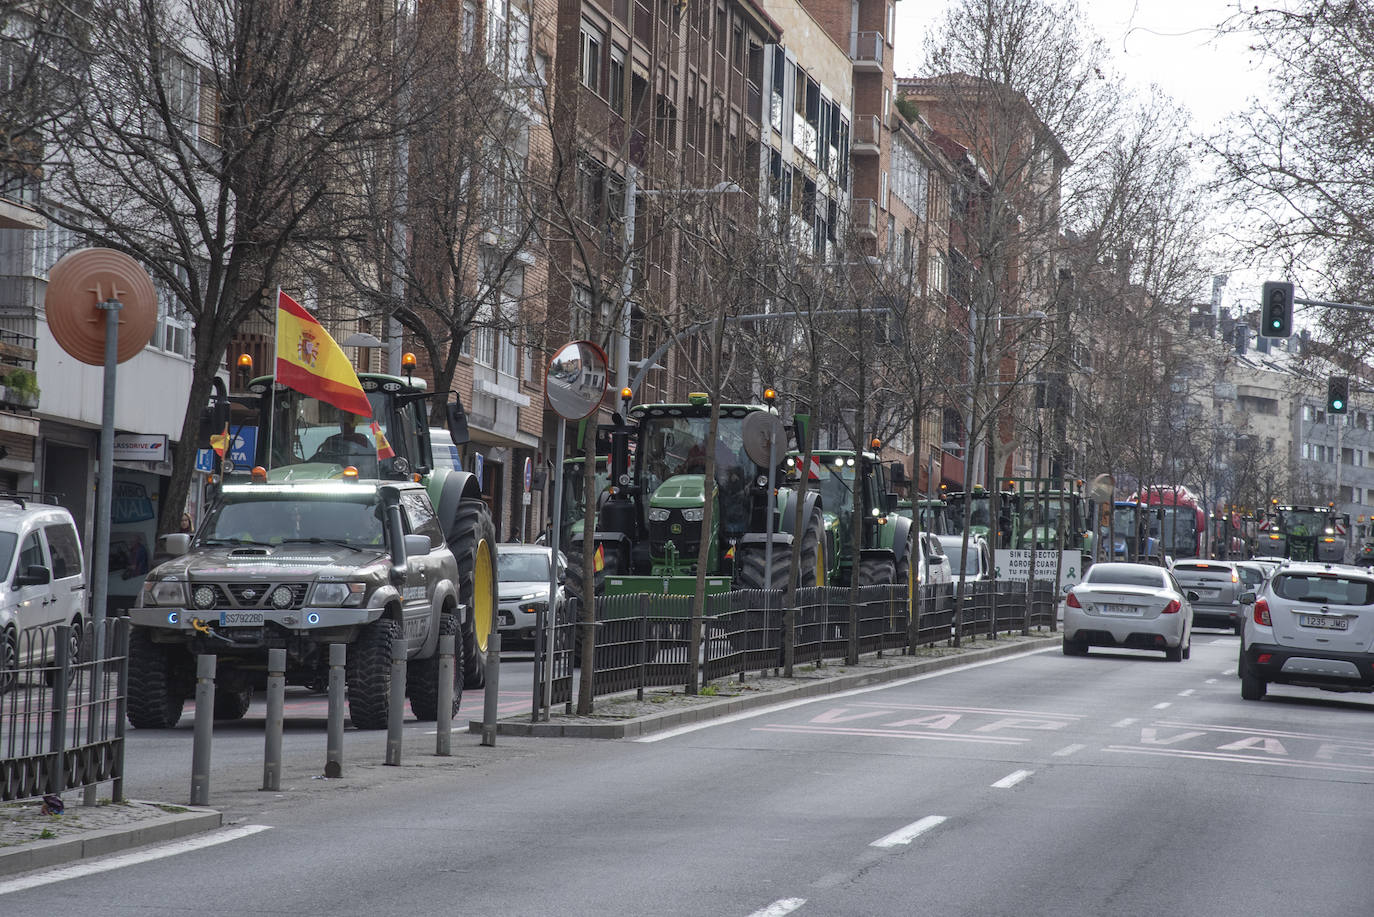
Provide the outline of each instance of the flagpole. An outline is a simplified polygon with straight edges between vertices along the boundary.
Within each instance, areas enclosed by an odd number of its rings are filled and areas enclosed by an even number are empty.
[[[270,472],[274,448],[273,435],[273,429],[275,414],[275,396],[278,367],[277,354],[279,347],[281,300],[282,289],[278,286],[274,306],[273,370],[268,389],[268,414],[266,460],[265,469]]]

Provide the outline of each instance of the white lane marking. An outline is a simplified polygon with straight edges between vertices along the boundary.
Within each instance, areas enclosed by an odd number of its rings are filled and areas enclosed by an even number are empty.
[[[889,848],[908,844],[922,834],[938,826],[947,820],[945,816],[927,816],[890,834],[871,843],[870,847]]]
[[[1212,679],[1208,679],[1204,682],[1207,684],[1213,684],[1217,683],[1218,679],[1214,678],[1210,678]]]
[[[753,912],[749,917],[782,917],[793,912],[805,904],[806,899],[800,898],[789,898],[779,900],[758,911]]]
[[[1138,721],[1134,718],[1126,718],[1112,724],[1112,728],[1122,728],[1127,727]]]
[[[1171,702],[1163,702],[1158,704],[1154,705],[1152,709],[1160,710],[1165,709],[1171,706]]]
[[[900,687],[924,680],[1049,652],[1054,648],[1048,647],[951,667],[903,679],[880,683],[833,694],[808,697],[687,725],[630,740],[642,743],[653,743],[703,729],[735,722],[823,701],[830,701],[895,687]]]
[[[1067,757],[1082,750],[1087,746],[1081,744],[1072,744],[1052,753],[1055,756]]]
[[[1265,764],[1277,767],[1298,768],[1309,768],[1339,772],[1351,773],[1374,774],[1374,767],[1367,766],[1277,759],[1271,756],[1247,755],[1177,749],[1155,749],[1120,746],[1107,746],[1104,751],[1109,752],[1176,757],[1202,760]]]
[[[992,788],[999,788],[1004,789],[1011,788],[1023,781],[1034,773],[1032,771],[1023,769],[1015,771],[991,785]]]
[[[1187,689],[1180,692],[1178,696],[1185,697],[1191,696],[1195,693],[1195,689]]]
[[[1225,676],[1231,676],[1236,675],[1238,669],[1234,668],[1229,668],[1231,669],[1224,670],[1222,674]]]
[[[75,864],[8,881],[0,881],[0,896],[62,881],[77,878],[152,861],[228,842],[271,829],[265,825],[245,825],[99,860]]]

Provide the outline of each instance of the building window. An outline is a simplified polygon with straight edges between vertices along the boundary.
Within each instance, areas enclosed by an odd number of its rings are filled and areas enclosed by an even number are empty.
[[[625,79],[626,70],[625,63],[626,52],[618,47],[612,47],[611,53],[606,91],[607,102],[614,112],[624,115]]]
[[[476,45],[477,15],[477,6],[470,0],[465,0],[463,6],[461,40],[461,49],[464,54],[470,55],[474,52]]]
[[[599,95],[602,93],[601,77],[602,61],[601,57],[604,39],[600,32],[584,22],[582,27],[581,44],[580,77],[583,85]]]

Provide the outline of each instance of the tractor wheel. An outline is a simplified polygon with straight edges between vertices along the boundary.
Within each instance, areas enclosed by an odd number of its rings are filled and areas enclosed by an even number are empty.
[[[582,545],[577,541],[575,551],[567,556],[567,562],[564,586],[569,598],[570,622],[575,626],[570,630],[575,665],[580,667],[582,658],[582,621],[584,605],[583,586]],[[594,573],[594,589],[600,591],[604,578],[619,573],[619,552],[615,550],[603,551],[603,569]],[[564,644],[557,644],[557,648],[564,648]]]
[[[437,721],[439,712],[439,656],[436,643],[436,652],[427,659],[415,659],[408,662],[407,669],[407,693],[412,711],[419,721]],[[440,616],[439,635],[455,635],[456,658],[463,658],[463,647],[458,643],[464,639],[458,615],[447,609]],[[455,663],[452,709],[449,716],[455,715],[459,709],[464,683]]]
[[[129,641],[127,715],[129,721],[135,728],[168,729],[176,726],[182,715],[185,699],[184,694],[176,689],[176,675],[173,664],[171,648],[153,643],[147,631],[136,626],[131,632]]]
[[[247,713],[251,705],[253,693],[252,689],[246,688],[241,690],[229,691],[216,691],[214,703],[214,719],[219,720],[233,721],[242,719]]]
[[[802,539],[799,584],[801,588],[813,587],[826,585],[826,562],[822,515],[819,508],[814,508],[807,523]]]
[[[760,544],[751,544],[747,546],[737,546],[735,557],[735,587],[739,589],[766,589],[770,581],[766,564],[767,556],[765,546]],[[771,588],[776,589],[785,588],[790,567],[790,551],[775,547],[771,557],[772,563]]]
[[[494,526],[487,503],[479,499],[465,499],[460,504],[454,530],[460,533],[449,546],[458,562],[459,576],[459,602],[468,608],[463,626],[459,664],[465,688],[482,688],[485,683],[485,655],[495,619],[497,604],[496,542]]]
[[[858,586],[885,585],[891,584],[896,580],[895,560],[889,556],[879,558],[861,558],[858,568]]]
[[[356,729],[381,729],[387,726],[389,696],[391,688],[391,649],[393,639],[401,635],[400,627],[392,618],[381,618],[365,626],[360,630],[358,638],[350,648],[347,657],[347,694],[350,720]]]

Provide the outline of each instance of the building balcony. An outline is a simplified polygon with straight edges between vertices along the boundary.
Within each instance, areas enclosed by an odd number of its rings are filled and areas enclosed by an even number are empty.
[[[45,229],[46,221],[34,207],[39,200],[40,182],[36,175],[13,169],[2,169],[0,173],[0,229],[17,229],[40,230]]]
[[[874,156],[879,155],[883,130],[882,121],[878,115],[860,115],[855,117],[853,127],[853,142],[851,151],[854,156]]]
[[[876,201],[872,199],[856,199],[852,201],[851,214],[852,228],[859,238],[876,239],[878,230],[878,206]]]
[[[884,39],[882,33],[877,31],[849,32],[850,55],[855,71],[882,73],[884,68]]]

